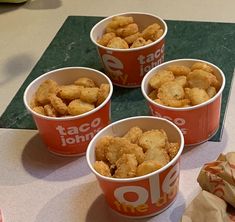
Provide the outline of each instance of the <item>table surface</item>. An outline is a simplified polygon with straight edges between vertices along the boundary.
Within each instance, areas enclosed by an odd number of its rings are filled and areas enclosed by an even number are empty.
[[[75,158],[62,158],[48,153],[45,146],[41,141],[36,130],[26,130],[0,129],[0,205],[6,222],[21,222],[68,221],[72,222],[79,221],[127,221],[109,211],[95,177],[90,171],[86,163],[85,157]],[[158,0],[138,1],[131,0],[119,1],[113,1],[112,4],[107,0],[94,1],[54,0],[47,1],[33,0],[20,5],[0,4],[0,28],[1,32],[0,43],[0,114],[2,114],[53,38],[67,17],[71,15],[106,16],[126,11],[142,11],[157,14],[164,19],[235,23],[235,16],[234,12],[235,4],[234,0],[216,0],[202,1],[184,0],[174,1],[166,0],[162,1]],[[232,151],[235,143],[234,131],[235,127],[235,90],[232,86],[226,117],[222,142],[207,142],[188,150],[182,155],[181,166],[180,191],[174,204],[160,215],[140,221],[175,222],[179,220],[185,208],[201,189],[196,181],[199,170],[204,163],[212,161],[221,153]],[[235,29],[230,32],[235,35]]]

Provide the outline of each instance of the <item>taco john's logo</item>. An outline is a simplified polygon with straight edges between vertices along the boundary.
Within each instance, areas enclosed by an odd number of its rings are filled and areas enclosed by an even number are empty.
[[[56,129],[58,131],[61,141],[61,145],[64,146],[76,144],[89,141],[93,138],[96,133],[101,130],[101,118],[95,118],[90,122],[84,123],[78,126],[71,126],[66,128],[60,125],[57,126]]]
[[[158,174],[149,178],[148,181],[148,187],[142,186],[122,186],[114,190],[114,196],[116,200],[114,201],[113,205],[118,212],[125,214],[145,214],[143,213],[149,214],[154,213],[163,209],[169,205],[175,198],[178,191],[179,173],[179,162],[177,162],[173,168],[169,171],[165,177],[161,181],[161,176]]]
[[[133,55],[134,58],[136,56],[135,61],[130,62],[130,57],[131,55],[124,60],[123,58],[123,62],[114,55],[113,51],[109,50],[106,50],[101,56],[106,70],[114,81],[119,82],[122,84],[126,84],[128,79],[128,75],[133,75],[134,73],[138,73],[138,75],[137,79],[144,76],[144,75],[154,67],[160,64],[164,61],[164,44],[162,44],[162,46],[155,51],[146,55],[140,54]],[[127,73],[126,68],[127,66],[131,66],[131,73]]]

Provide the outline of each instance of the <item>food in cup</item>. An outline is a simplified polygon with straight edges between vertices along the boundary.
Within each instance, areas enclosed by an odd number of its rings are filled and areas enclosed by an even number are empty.
[[[178,152],[180,146],[178,142],[173,141],[169,141],[167,134],[163,129],[155,129],[143,131],[140,127],[136,126],[129,129],[122,137],[114,136],[107,135],[99,139],[96,144],[95,152],[96,156],[96,160],[94,164],[94,169],[99,173],[104,176],[118,178],[130,178],[135,177],[142,176],[157,170],[161,168],[167,164],[175,157]]]
[[[110,22],[106,25],[104,33],[97,41],[97,43],[101,45],[109,48],[126,49],[131,48],[135,48],[147,45],[158,39],[162,36],[164,32],[160,25],[161,24],[156,23],[150,24],[142,30],[141,31],[139,27],[132,16],[124,16],[118,15],[120,16],[114,16]]]
[[[69,84],[62,85],[53,80],[48,79],[41,83],[36,91],[34,96],[30,103],[30,107],[36,112],[42,115],[53,117],[76,116],[90,111],[94,109],[102,103],[107,97],[109,93],[110,87],[108,83],[102,83],[99,87],[91,78],[82,77]]]
[[[156,72],[149,80],[149,84],[151,88],[150,92],[148,95],[150,99],[159,104],[171,107],[188,107],[198,105],[209,100],[211,98],[219,91],[221,84],[217,78],[214,74],[213,68],[209,65],[203,62],[196,62],[189,66],[183,65],[179,65],[175,64],[166,66],[164,69],[158,70]]]

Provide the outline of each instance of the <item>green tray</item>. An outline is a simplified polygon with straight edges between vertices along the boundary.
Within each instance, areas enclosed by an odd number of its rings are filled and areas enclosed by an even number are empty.
[[[91,42],[89,35],[91,28],[103,17],[69,16],[64,23],[40,59],[14,97],[0,119],[0,128],[28,129],[37,129],[31,116],[26,110],[23,103],[23,95],[24,91],[31,81],[44,73],[61,67],[78,66],[90,67],[99,70],[103,71],[95,46]],[[168,33],[166,37],[165,61],[182,58],[194,58],[206,60],[216,65],[222,69],[226,77],[226,85],[223,93],[220,123],[220,127],[217,133],[210,141],[220,141],[222,134],[225,116],[233,74],[235,63],[234,57],[235,47],[235,39],[232,30],[235,30],[235,24],[221,23],[199,22],[171,21],[167,20],[168,29]],[[144,97],[142,96],[140,88],[128,89],[118,87],[114,87],[114,92],[112,98],[112,121],[132,116],[149,115],[148,109],[146,105]]]

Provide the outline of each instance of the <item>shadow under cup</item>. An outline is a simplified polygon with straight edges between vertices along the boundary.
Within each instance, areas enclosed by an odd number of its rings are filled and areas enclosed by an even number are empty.
[[[157,16],[152,14],[137,12],[128,12],[111,16],[102,20],[93,27],[90,33],[90,37],[92,41],[96,46],[102,63],[106,73],[110,78],[114,85],[129,88],[135,87],[139,87],[144,76],[149,70],[164,61],[164,57],[165,37],[167,33],[167,25],[164,20]],[[136,48],[123,49],[111,48],[106,47],[101,45],[97,43],[97,40],[101,38],[107,25],[115,16],[132,16],[135,22],[138,26],[140,31],[144,30],[148,26],[154,23],[158,23],[163,30],[163,34],[160,38],[153,42],[147,45]]]
[[[111,120],[110,111],[111,96],[113,91],[112,83],[106,75],[96,70],[83,67],[68,67],[54,70],[42,75],[33,81],[26,89],[24,95],[24,102],[27,109],[32,115],[38,129],[40,136],[50,152],[64,156],[69,156],[82,155],[85,153],[90,140],[94,137],[97,132],[109,124]],[[86,77],[92,79],[96,84],[98,86],[103,83],[109,84],[110,88],[109,95],[101,105],[90,111],[77,116],[55,117],[50,117],[38,114],[30,108],[30,103],[36,91],[41,83],[48,79],[54,80],[60,85],[67,85],[71,84],[81,77]]]

